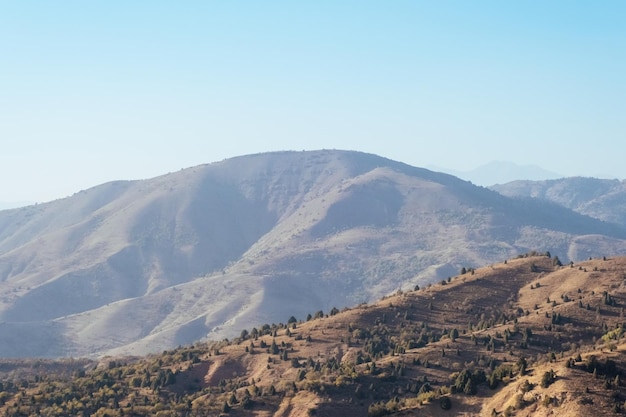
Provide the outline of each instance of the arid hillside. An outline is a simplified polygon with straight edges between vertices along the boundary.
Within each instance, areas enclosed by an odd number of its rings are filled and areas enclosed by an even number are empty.
[[[494,416],[621,416],[626,398],[625,374],[624,311],[626,304],[626,258],[600,258],[562,266],[556,256],[531,254],[465,272],[429,286],[401,292],[372,304],[365,304],[349,309],[311,312],[308,317],[286,317],[282,323],[267,323],[243,330],[234,340],[178,348],[144,358],[110,357],[94,362],[15,361],[0,365],[0,401],[4,415],[86,416],[125,415],[201,416],[212,415],[249,416]]]
[[[605,221],[622,225],[626,225],[626,181],[578,177],[541,181],[515,181],[505,184],[489,187],[509,197],[524,198],[534,198],[552,202],[573,210],[579,213]]]
[[[64,357],[157,352],[204,339],[218,340],[236,336],[239,329],[263,322],[277,322],[287,315],[304,316],[306,312],[342,308],[376,300],[382,296],[445,279],[463,268],[493,263],[540,247],[561,254],[563,261],[579,261],[590,257],[626,253],[626,231],[620,226],[599,221],[551,203],[532,200],[521,202],[444,174],[410,166],[373,155],[343,151],[283,152],[245,156],[183,170],[148,180],[104,184],[55,202],[0,212],[0,357]]]

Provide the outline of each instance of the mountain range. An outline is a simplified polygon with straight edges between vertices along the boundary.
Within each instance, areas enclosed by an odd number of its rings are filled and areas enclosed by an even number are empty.
[[[519,195],[510,197],[447,175],[360,152],[326,150],[306,152],[279,152],[244,156],[186,169],[148,180],[110,182],[57,201],[0,212],[0,357],[52,357],[150,353],[203,339],[232,338],[240,329],[279,321],[291,315],[301,318],[315,311],[357,305],[396,291],[442,280],[465,268],[493,263],[535,249],[552,251],[564,262],[622,253],[626,250],[626,228],[610,217],[596,218],[548,200]]]
[[[433,166],[428,168],[433,170],[447,173],[482,186],[491,186],[495,184],[503,184],[522,179],[533,181],[562,178],[563,175],[542,168],[536,165],[520,165],[506,161],[492,161],[488,163],[468,171],[464,171]]]
[[[495,185],[490,188],[506,196],[526,198],[534,198],[552,202],[582,214],[605,221],[622,225],[626,225],[626,181],[580,177],[573,177],[553,180],[535,181],[520,180],[500,185]]]

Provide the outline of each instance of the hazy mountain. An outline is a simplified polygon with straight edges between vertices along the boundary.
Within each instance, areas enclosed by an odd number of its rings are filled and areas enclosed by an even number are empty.
[[[534,199],[516,200],[447,175],[356,152],[320,151],[271,153],[240,157],[184,170],[149,180],[107,183],[54,202],[0,212],[0,356],[57,356],[158,351],[207,336],[213,338],[233,337],[239,329],[283,320],[290,315],[301,317],[315,311],[358,304],[397,290],[452,276],[463,266],[483,265],[534,249],[549,250],[565,261],[625,252],[625,229],[584,216],[552,203]]]
[[[461,171],[450,169],[433,167],[433,169],[453,175],[471,182],[478,185],[489,186],[496,184],[502,184],[517,180],[542,180],[560,178],[564,176],[542,168],[536,165],[518,165],[514,163],[505,161],[493,161],[469,171]]]
[[[615,223],[626,226],[626,181],[577,177],[556,180],[542,181],[518,181],[490,187],[502,194],[511,197],[530,197],[550,201],[578,212],[604,221]]]

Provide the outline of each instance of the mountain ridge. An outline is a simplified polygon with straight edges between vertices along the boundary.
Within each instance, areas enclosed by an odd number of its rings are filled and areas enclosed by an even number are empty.
[[[444,172],[471,182],[478,185],[490,187],[496,184],[503,184],[518,180],[528,180],[535,181],[561,178],[565,176],[536,165],[519,165],[515,163],[507,161],[491,161],[485,164],[468,171],[463,171],[445,168],[432,167],[433,170]]]
[[[492,186],[490,188],[508,197],[521,198],[534,198],[551,202],[583,214],[603,221],[626,226],[626,181],[614,179],[602,179],[587,177],[571,177],[561,179],[541,181],[515,181],[510,183]]]
[[[96,361],[0,360],[0,410],[11,417],[22,415],[102,416],[120,414],[194,416],[224,414],[236,416],[279,415],[284,417],[323,416],[442,416],[451,415],[561,416],[622,415],[625,390],[622,377],[626,370],[623,315],[625,292],[626,257],[603,257],[564,266],[553,254],[533,252],[500,262],[466,270],[438,283],[389,295],[370,303],[349,308],[312,312],[306,318],[295,316],[242,329],[230,340],[181,346],[144,357],[109,356]]]
[[[320,151],[253,154],[186,169],[149,180],[112,182],[77,193],[71,197],[45,204],[0,212],[0,291],[0,323],[6,336],[0,343],[0,355],[12,356],[24,353],[16,346],[26,336],[35,338],[33,356],[76,356],[158,351],[206,337],[217,339],[232,336],[236,329],[291,314],[355,305],[397,291],[452,276],[462,267],[486,264],[539,247],[549,248],[567,261],[626,251],[626,233],[623,228],[578,214],[560,206],[531,199],[521,202],[451,176],[356,151]]]

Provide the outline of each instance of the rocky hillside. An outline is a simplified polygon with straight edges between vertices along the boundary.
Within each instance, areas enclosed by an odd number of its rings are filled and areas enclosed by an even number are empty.
[[[626,225],[626,181],[577,177],[543,181],[516,181],[501,185],[496,185],[490,188],[510,197],[530,197],[552,202],[573,210],[579,213],[605,221],[622,225]]]
[[[108,183],[50,203],[0,212],[0,357],[37,356],[51,357],[154,352],[206,338],[231,338],[240,328],[275,322],[288,315],[304,316],[307,312],[357,305],[396,291],[440,280],[456,274],[461,268],[491,263],[540,247],[562,255],[563,262],[626,252],[625,229],[584,216],[555,204],[536,200],[519,201],[446,175],[357,152],[319,151],[273,153],[245,156],[187,169],[149,180]]]
[[[195,416],[218,415],[243,416],[441,416],[464,415],[487,416],[622,416],[626,397],[624,325],[626,258],[602,258],[562,266],[555,256],[531,255],[476,269],[429,286],[401,292],[372,304],[341,310],[317,311],[306,317],[287,317],[278,324],[265,324],[242,330],[235,340],[181,347],[145,358],[111,357],[93,363],[34,361],[0,363],[0,406],[3,415],[92,416],[118,415],[139,416]]]

